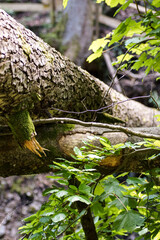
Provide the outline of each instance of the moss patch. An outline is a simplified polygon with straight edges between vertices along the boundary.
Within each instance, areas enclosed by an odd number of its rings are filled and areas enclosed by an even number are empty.
[[[35,128],[29,113],[27,110],[22,110],[7,116],[8,125],[9,125],[16,139],[22,147],[26,140],[30,141],[32,137],[36,135]]]

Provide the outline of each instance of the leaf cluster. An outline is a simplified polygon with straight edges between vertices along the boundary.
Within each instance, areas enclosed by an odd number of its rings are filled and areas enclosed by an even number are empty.
[[[160,12],[159,8],[160,4],[158,0],[151,1],[144,1],[146,11],[144,13],[140,13],[137,2],[136,0],[137,8],[137,13],[131,17],[126,18],[123,22],[120,23],[118,27],[109,34],[102,38],[97,40],[93,41],[89,49],[93,51],[93,52],[88,58],[89,63],[102,55],[103,51],[114,47],[118,45],[125,46],[126,52],[117,57],[117,61],[113,64],[118,64],[120,69],[126,68],[126,69],[130,68],[138,71],[142,66],[146,69],[145,71],[146,75],[151,71],[160,72],[160,64],[159,66],[160,57]],[[115,15],[121,10],[125,10],[134,0],[97,0],[97,3],[104,2],[111,7],[115,7],[119,4],[121,5],[117,11],[116,11]]]
[[[96,147],[89,142],[85,142],[85,146],[80,149],[77,147],[74,148],[75,153],[74,157],[75,161],[71,162],[64,159],[59,159],[59,162],[55,162],[50,167],[57,171],[53,175],[48,177],[54,179],[55,183],[50,189],[45,190],[43,194],[49,196],[48,201],[44,203],[39,211],[33,215],[25,219],[26,224],[19,229],[25,240],[48,239],[75,239],[73,240],[85,239],[85,235],[80,221],[90,207],[94,220],[96,230],[100,240],[109,239],[118,239],[117,236],[126,236],[130,233],[136,232],[138,236],[136,239],[139,240],[143,238],[146,240],[157,239],[159,232],[158,227],[160,219],[160,187],[155,185],[154,177],[159,176],[160,170],[158,169],[152,170],[152,172],[144,173],[137,177],[133,177],[127,174],[104,176],[97,172],[96,167],[101,160],[107,156],[113,154],[119,154],[125,148],[130,148],[135,149],[139,148],[142,144],[152,148],[160,147],[159,141],[147,139],[143,143],[137,144],[128,143],[115,145],[111,145],[107,138],[99,138],[103,147]],[[86,207],[79,213],[77,206],[80,202],[85,204]],[[154,158],[149,160],[154,160]]]

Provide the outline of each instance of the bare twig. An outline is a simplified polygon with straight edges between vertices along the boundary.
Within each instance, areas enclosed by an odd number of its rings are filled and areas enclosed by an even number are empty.
[[[136,80],[137,79],[145,79],[146,81],[151,80],[153,80],[157,78],[158,77],[160,77],[160,73],[157,72],[146,75],[145,72],[143,72],[136,74],[128,70],[120,70],[122,71],[118,71],[123,74],[124,74],[124,75],[134,79]]]
[[[43,119],[35,120],[34,123],[37,124],[59,123],[65,123],[76,124],[81,125],[87,127],[93,127],[108,128],[114,130],[120,131],[125,133],[128,134],[129,134],[143,138],[147,138],[160,140],[160,135],[151,134],[147,133],[144,133],[133,130],[130,128],[125,127],[118,125],[113,125],[105,123],[91,122],[85,122],[80,120],[69,118],[50,118],[48,119]]]
[[[116,70],[114,68],[112,65],[111,59],[108,53],[106,52],[104,52],[103,55],[105,62],[107,66],[109,72],[112,78],[113,79],[115,75]],[[122,89],[121,87],[118,79],[117,76],[116,76],[114,80],[115,85],[115,89],[119,92],[122,93]]]
[[[128,210],[124,204],[118,196],[114,193],[113,194],[120,202],[123,206],[128,213]]]
[[[138,5],[139,12],[144,13],[145,13],[149,10],[151,10],[151,9]],[[131,8],[137,10],[137,5],[133,3],[132,3],[128,6]],[[153,14],[157,12],[153,11]],[[152,6],[153,8],[153,5]]]

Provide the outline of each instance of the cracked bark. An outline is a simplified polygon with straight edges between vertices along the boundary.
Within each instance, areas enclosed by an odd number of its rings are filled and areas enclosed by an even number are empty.
[[[76,112],[83,111],[87,109],[97,109],[100,107],[107,106],[114,103],[114,105],[110,107],[109,111],[112,115],[120,118],[125,121],[127,126],[144,126],[148,127],[157,125],[156,120],[153,116],[159,113],[157,110],[145,107],[141,104],[134,101],[127,101],[126,97],[112,89],[109,91],[109,86],[92,76],[87,72],[74,64],[68,58],[64,57],[58,52],[45,43],[33,33],[17,22],[1,9],[0,12],[0,80],[0,111],[1,115],[26,108],[27,108],[39,116],[45,116],[46,110],[50,110],[51,114],[55,116],[67,116],[79,118],[85,120],[92,120],[96,120],[97,114],[91,112],[77,115],[73,114],[66,114],[62,112],[54,110],[51,111],[52,107]],[[120,104],[115,104],[121,101],[124,102]],[[108,93],[104,98],[104,96],[108,92]]]
[[[89,112],[85,114],[69,114],[52,109],[57,108],[69,111],[83,111],[87,109],[97,109],[101,107],[111,105],[109,111],[113,116],[118,117],[125,121],[127,126],[142,126],[149,127],[157,125],[156,119],[152,116],[159,113],[157,110],[146,107],[141,104],[134,101],[128,101],[126,97],[112,89],[109,92],[109,87],[73,63],[67,58],[62,56],[61,54],[44,42],[33,33],[17,22],[1,9],[0,12],[0,107],[0,115],[3,120],[6,114],[9,114],[18,110],[27,109],[31,112],[33,117],[46,117],[46,114],[54,116],[58,116],[78,118],[85,121],[98,120],[98,112]],[[45,147],[50,150],[47,154],[47,158],[40,158],[19,148],[12,135],[8,134],[4,128],[0,129],[0,176],[5,176],[37,173],[49,171],[48,165],[58,157],[64,156],[69,157],[72,148],[82,141],[82,138],[86,138],[88,134],[103,135],[103,129],[81,128],[81,133],[78,132],[77,125],[70,127],[66,125],[56,124],[51,124],[37,128],[39,142]],[[150,168],[140,160],[146,156],[144,152],[135,165],[134,158],[127,159],[128,163],[122,164],[125,157],[121,157],[120,165],[112,166],[108,165],[100,168],[107,174],[117,170],[123,171],[147,169]],[[117,137],[118,141],[122,142],[123,133],[119,133],[121,137]],[[154,163],[152,167],[160,165],[157,159]],[[127,135],[124,140],[128,139]],[[129,164],[131,165],[128,169]]]

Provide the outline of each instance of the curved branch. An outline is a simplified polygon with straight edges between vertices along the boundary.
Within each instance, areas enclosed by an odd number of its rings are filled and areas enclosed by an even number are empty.
[[[148,138],[160,140],[160,135],[151,134],[139,132],[130,128],[125,127],[118,125],[113,125],[105,123],[91,122],[85,122],[80,120],[69,118],[51,118],[47,119],[43,119],[35,120],[34,123],[37,124],[57,123],[65,123],[78,124],[85,127],[93,127],[106,128],[114,130],[123,132],[127,134],[129,134],[143,138]]]

